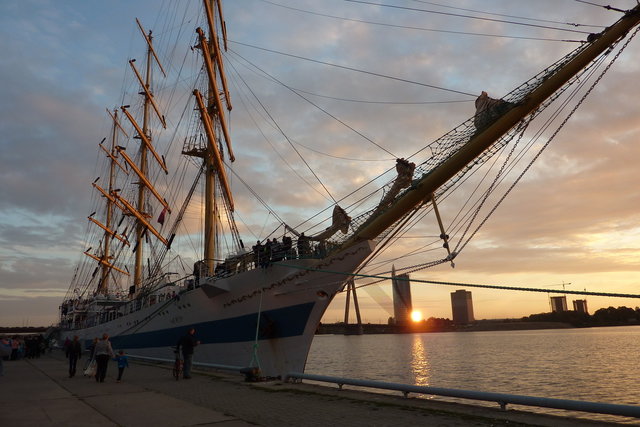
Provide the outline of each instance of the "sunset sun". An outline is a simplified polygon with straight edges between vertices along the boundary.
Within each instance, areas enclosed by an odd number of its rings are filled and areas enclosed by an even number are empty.
[[[411,314],[411,318],[413,322],[419,322],[423,319],[422,314],[420,311],[414,310]]]

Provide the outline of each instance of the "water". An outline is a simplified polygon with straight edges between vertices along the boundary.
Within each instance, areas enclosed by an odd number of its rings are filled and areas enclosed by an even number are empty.
[[[602,328],[450,333],[401,334],[348,336],[336,335],[319,335],[314,338],[305,372],[316,374],[430,386],[620,404],[640,405],[640,389],[637,378],[640,349],[640,326]],[[529,411],[576,416],[593,419],[639,424],[640,420],[594,414],[574,413],[542,408],[520,407]],[[434,397],[443,400],[456,400],[442,397]]]

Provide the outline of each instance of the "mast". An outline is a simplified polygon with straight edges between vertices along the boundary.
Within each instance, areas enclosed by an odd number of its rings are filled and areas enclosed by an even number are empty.
[[[134,284],[136,292],[140,289],[142,281],[143,266],[144,260],[144,240],[145,228],[143,223],[138,221],[136,225],[136,252],[134,268]],[[141,144],[139,151],[139,161],[138,165],[142,175],[146,177],[148,169],[147,158],[148,149],[146,144]],[[145,213],[145,208],[146,186],[141,179],[138,184],[137,211],[143,214]],[[145,96],[143,107],[143,117],[142,134],[148,137],[149,121],[149,110],[150,104],[148,96]],[[151,69],[151,60],[152,50],[150,45],[147,49],[145,79],[144,85],[147,89],[150,87]],[[148,40],[152,40],[151,31],[150,31],[148,36]]]
[[[151,91],[152,63],[154,59],[164,76],[167,76],[152,45],[152,32],[146,33],[140,22],[136,19],[139,28],[147,44],[147,49],[144,79],[135,67],[135,59],[130,60],[129,63],[141,87],[140,95],[144,96],[142,126],[140,126],[128,110],[128,104],[120,108],[136,131],[134,138],[140,140],[139,159],[137,164],[125,153],[125,147],[115,146],[117,152],[130,168],[138,176],[136,201],[131,203],[121,196],[116,189],[108,194],[116,201],[115,205],[122,209],[125,214],[135,218],[135,256],[133,285],[130,289],[130,295],[136,294],[142,287],[144,267],[144,244],[149,232],[164,244],[168,246],[169,242],[152,225],[149,220],[151,216],[148,211],[147,196],[152,194],[166,212],[171,212],[167,202],[154,187],[148,177],[149,167],[149,161],[155,161],[165,173],[168,173],[164,158],[157,153],[153,145],[150,133],[151,119],[150,115],[153,110],[164,129],[166,125],[164,117],[160,112]]]
[[[523,101],[515,106],[487,127],[475,133],[461,149],[441,164],[412,184],[412,188],[397,198],[389,208],[357,230],[353,236],[343,243],[342,247],[346,248],[364,240],[374,239],[406,214],[424,202],[428,202],[435,191],[491,146],[496,141],[505,134],[572,78],[613,44],[626,35],[629,31],[640,23],[640,5],[637,5],[614,24],[598,34],[589,36],[589,45],[528,95]]]
[[[114,114],[111,139],[111,147],[110,152],[112,157],[109,163],[109,192],[113,192],[115,181],[115,150],[117,135],[117,110],[115,110]],[[102,272],[100,286],[98,292],[101,294],[106,295],[108,291],[109,275],[111,269],[108,264],[102,263]],[[110,231],[112,228],[114,206],[111,200],[107,198],[106,201],[106,226]],[[110,257],[110,245],[112,238],[105,229],[103,254],[103,258],[108,261]]]
[[[205,207],[204,230],[204,251],[203,255],[208,275],[215,271],[215,257],[217,230],[217,207],[215,202],[216,196],[216,172],[213,160],[213,154],[210,149],[206,151],[205,158],[206,165],[205,172]],[[211,80],[208,83],[208,92],[207,111],[210,117],[215,117],[215,103],[212,98],[217,95]],[[209,32],[208,49],[211,52],[214,48],[214,39],[210,36],[216,32],[212,25]],[[205,0],[205,4],[212,8],[212,1]],[[207,59],[207,62],[211,60],[211,53]],[[203,54],[206,54],[203,48]]]
[[[96,293],[107,296],[109,287],[109,275],[113,269],[128,276],[128,272],[113,265],[111,251],[111,243],[114,238],[118,239],[122,244],[129,246],[129,243],[125,236],[117,233],[113,226],[114,208],[120,206],[114,196],[115,192],[116,166],[124,173],[128,175],[128,172],[118,160],[116,155],[117,151],[117,134],[118,129],[128,136],[118,121],[116,109],[113,113],[107,109],[108,114],[112,117],[113,123],[111,138],[111,147],[108,151],[102,144],[103,140],[99,145],[109,159],[109,181],[107,191],[96,184],[99,178],[92,183],[93,187],[100,192],[105,199],[106,207],[106,216],[104,224],[90,215],[88,219],[104,231],[103,240],[102,253],[99,257],[85,250],[84,254],[95,260],[100,264],[101,274],[101,279]]]
[[[222,191],[221,195],[229,205],[229,209],[233,212],[233,200],[225,171],[222,147],[219,143],[218,135],[222,134],[225,141],[230,160],[234,161],[229,134],[226,124],[221,96],[225,97],[227,110],[231,110],[228,91],[216,29],[216,9],[218,21],[223,29],[224,25],[220,4],[215,5],[215,0],[203,0],[209,31],[208,40],[202,29],[198,27],[199,43],[197,47],[201,49],[204,63],[208,79],[207,84],[206,105],[202,95],[197,89],[193,92],[196,99],[207,141],[206,146],[184,148],[183,153],[187,155],[202,157],[205,164],[205,192],[204,245],[203,258],[207,271],[199,272],[200,275],[210,275],[215,269],[216,245],[219,213],[216,202],[219,185]],[[218,88],[218,78],[222,85],[222,91]]]

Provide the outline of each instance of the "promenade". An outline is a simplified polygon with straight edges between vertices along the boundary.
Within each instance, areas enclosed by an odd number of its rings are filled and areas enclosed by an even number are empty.
[[[360,426],[364,427],[381,426],[559,426],[607,425],[611,424],[513,411],[501,411],[497,408],[488,408],[422,399],[405,398],[399,395],[383,395],[309,384],[289,384],[280,382],[244,383],[242,375],[196,370],[191,380],[174,381],[168,366],[134,362],[126,369],[121,383],[116,383],[117,367],[111,362],[105,383],[100,383],[79,373],[73,378],[68,378],[66,358],[59,352],[36,359],[5,362],[5,375],[0,378],[0,426],[137,426],[217,426],[221,427],[262,426]]]

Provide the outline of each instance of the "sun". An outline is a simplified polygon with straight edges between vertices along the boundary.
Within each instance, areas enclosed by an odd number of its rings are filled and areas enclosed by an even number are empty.
[[[423,319],[421,311],[415,310],[411,312],[411,318],[413,322],[419,322]]]

